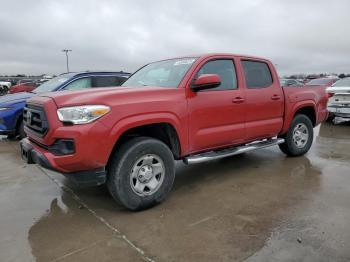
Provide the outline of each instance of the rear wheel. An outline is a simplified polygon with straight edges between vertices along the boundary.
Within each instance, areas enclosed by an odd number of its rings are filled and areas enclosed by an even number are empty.
[[[139,137],[128,141],[120,147],[112,157],[108,170],[107,186],[113,198],[130,210],[142,210],[153,206],[161,202],[167,196],[171,189],[175,178],[175,168],[173,155],[169,148],[162,142],[153,138]]]
[[[286,139],[284,143],[279,145],[282,152],[289,156],[298,156],[303,155],[308,152],[312,144],[313,138],[313,126],[311,121],[306,115],[300,114],[295,116],[288,131],[286,135],[280,137]]]

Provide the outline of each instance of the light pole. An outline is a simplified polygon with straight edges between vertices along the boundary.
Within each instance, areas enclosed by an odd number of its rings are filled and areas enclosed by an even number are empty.
[[[69,52],[73,51],[68,49],[63,49],[62,52],[65,52],[66,56],[66,63],[67,69],[67,73],[69,73],[69,63],[68,52]]]

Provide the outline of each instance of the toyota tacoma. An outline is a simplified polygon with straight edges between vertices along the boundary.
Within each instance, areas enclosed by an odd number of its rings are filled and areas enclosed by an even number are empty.
[[[23,119],[28,137],[21,141],[21,155],[29,164],[36,163],[45,168],[57,171],[79,184],[88,186],[106,184],[112,197],[130,210],[140,210],[148,208],[164,200],[172,188],[175,176],[175,160],[182,160],[187,164],[194,164],[217,159],[276,145],[288,156],[300,156],[309,151],[313,141],[313,128],[327,118],[327,96],[323,86],[282,88],[274,66],[269,60],[255,57],[226,54],[206,54],[206,55],[183,57],[159,61],[145,65],[137,71],[118,89],[103,88],[72,92],[66,91],[42,94],[29,99],[24,109]]]

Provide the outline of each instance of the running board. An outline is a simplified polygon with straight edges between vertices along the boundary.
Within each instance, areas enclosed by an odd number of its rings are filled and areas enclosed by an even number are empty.
[[[199,154],[190,156],[184,158],[184,163],[189,164],[194,164],[218,159],[231,156],[236,155],[247,152],[272,146],[280,144],[285,142],[285,140],[281,138],[275,138],[271,139],[266,140],[253,142],[242,146],[239,146],[225,149],[217,151],[212,151]]]

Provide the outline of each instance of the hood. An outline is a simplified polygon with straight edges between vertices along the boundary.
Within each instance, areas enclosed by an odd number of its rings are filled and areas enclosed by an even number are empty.
[[[21,102],[25,102],[28,99],[34,96],[36,94],[31,93],[23,92],[21,93],[9,94],[0,97],[0,105],[7,104],[5,105],[12,104]]]
[[[104,104],[108,105],[111,104],[124,102],[126,100],[130,100],[139,101],[146,97],[153,97],[155,98],[161,95],[172,92],[179,89],[175,88],[152,87],[148,86],[146,87],[129,87],[107,88],[102,88],[92,89],[77,91],[66,91],[46,93],[40,94],[39,98],[40,97],[48,97],[53,99],[58,107],[73,106],[85,105],[90,104]],[[35,102],[35,97],[29,101]]]

